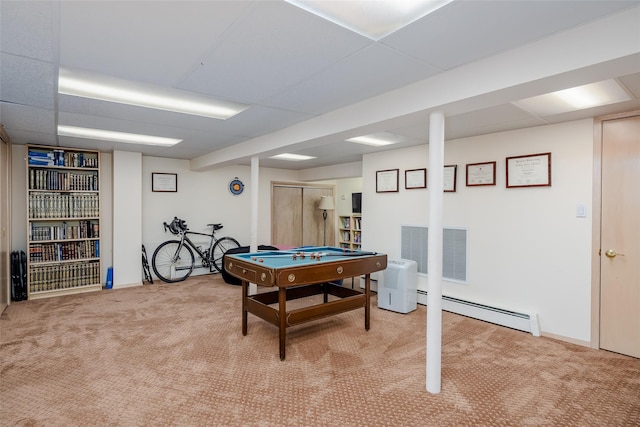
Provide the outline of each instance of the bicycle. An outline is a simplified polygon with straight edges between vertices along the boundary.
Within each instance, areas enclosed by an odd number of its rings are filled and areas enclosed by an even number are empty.
[[[179,240],[169,240],[160,244],[156,249],[152,257],[152,267],[157,276],[164,282],[171,283],[183,281],[191,275],[195,266],[194,250],[202,260],[202,267],[208,267],[211,272],[222,271],[223,255],[230,249],[241,247],[237,240],[231,237],[223,237],[218,240],[215,236],[215,232],[223,228],[223,224],[207,224],[208,227],[212,227],[211,234],[191,231],[190,232],[184,220],[174,217],[170,224],[163,223],[165,231],[169,230],[173,234],[179,236]],[[210,237],[209,248],[203,249],[192,242],[188,235],[197,235]]]
[[[142,262],[143,274],[144,280],[150,283],[151,284],[153,284],[153,281],[149,266],[148,261],[147,253],[144,244],[142,246]]]

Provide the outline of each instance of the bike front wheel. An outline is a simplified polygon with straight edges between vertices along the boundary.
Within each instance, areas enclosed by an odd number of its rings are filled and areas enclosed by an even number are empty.
[[[169,283],[173,283],[182,281],[189,277],[194,268],[195,260],[193,252],[189,247],[176,240],[172,240],[162,243],[155,251],[152,258],[152,267],[157,276],[163,281]]]
[[[218,272],[222,272],[223,264],[223,256],[228,250],[240,247],[238,241],[233,238],[229,237],[222,237],[214,244],[211,256],[211,264]]]

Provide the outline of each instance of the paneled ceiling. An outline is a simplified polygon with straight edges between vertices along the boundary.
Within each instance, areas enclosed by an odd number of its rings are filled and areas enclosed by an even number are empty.
[[[446,114],[446,140],[640,109],[640,1],[483,1],[453,1],[437,11],[376,42],[282,1],[5,1],[0,2],[1,36],[0,119],[14,142],[141,152],[146,155],[190,160],[194,170],[230,164],[248,164],[251,157],[259,157],[261,166],[294,169],[305,169],[360,161],[363,153],[427,143],[429,113],[438,109]],[[220,120],[57,94],[57,78],[60,67],[187,91],[251,106],[231,119]],[[630,95],[630,101],[546,117],[534,116],[510,103],[523,98],[614,77]],[[184,141],[170,148],[96,141],[56,136],[58,124],[179,138]],[[405,137],[401,144],[379,148],[344,142],[346,138],[385,131]],[[296,163],[267,158],[283,152],[312,155],[315,159]]]

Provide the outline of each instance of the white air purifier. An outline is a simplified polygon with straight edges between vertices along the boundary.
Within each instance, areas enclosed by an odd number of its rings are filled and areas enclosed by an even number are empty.
[[[378,285],[378,307],[384,309],[402,313],[408,313],[417,309],[417,265],[416,261],[404,259],[388,261],[386,269],[379,274]]]

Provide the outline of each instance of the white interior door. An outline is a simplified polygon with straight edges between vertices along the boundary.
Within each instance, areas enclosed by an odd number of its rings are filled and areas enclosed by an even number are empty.
[[[600,269],[601,273],[600,318],[600,348],[640,358],[640,116],[633,117],[603,121],[602,126],[602,199],[601,222],[601,246]]]

